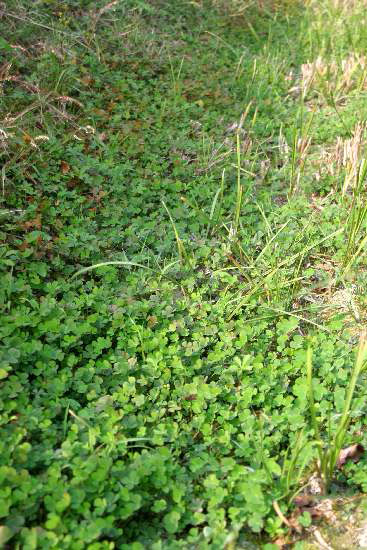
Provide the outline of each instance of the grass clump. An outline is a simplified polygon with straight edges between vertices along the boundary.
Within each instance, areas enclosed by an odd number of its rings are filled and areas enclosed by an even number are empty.
[[[0,541],[4,548],[110,549],[269,548],[278,540],[296,544],[291,522],[282,520],[292,513],[294,498],[306,486],[318,462],[330,494],[366,490],[365,457],[336,470],[337,455],[344,445],[367,447],[364,396],[365,372],[359,359],[353,371],[353,352],[365,321],[365,254],[366,231],[364,126],[366,117],[363,49],[367,44],[365,13],[356,3],[347,12],[341,3],[205,2],[99,2],[66,0],[35,3],[11,0],[0,8],[1,87],[0,146],[1,167],[0,222],[1,390]],[[325,445],[321,426],[329,426],[329,447]],[[314,352],[311,369],[308,347]]]
[[[352,402],[358,380],[366,365],[366,343],[365,338],[362,338],[359,347],[355,363],[351,373],[348,385],[346,390],[343,409],[333,435],[329,434],[329,439],[328,448],[324,449],[323,443],[321,442],[320,427],[317,419],[313,388],[312,357],[311,349],[308,350],[307,359],[307,379],[310,405],[312,424],[318,448],[319,456],[319,469],[324,485],[324,490],[328,491],[331,482],[344,445],[348,428],[352,419]]]

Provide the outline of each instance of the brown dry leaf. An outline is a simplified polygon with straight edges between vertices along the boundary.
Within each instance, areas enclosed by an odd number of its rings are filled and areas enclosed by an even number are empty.
[[[70,170],[70,165],[65,161],[61,161],[60,165],[60,169],[63,175],[69,172]]]
[[[157,324],[158,320],[156,316],[155,315],[151,315],[147,317],[148,322],[148,326],[151,328],[155,326]]]
[[[289,542],[290,541],[283,537],[278,537],[274,542],[273,540],[273,544],[279,548],[279,550],[283,550]]]
[[[66,184],[68,189],[73,189],[78,185],[79,181],[77,178],[72,178]]]
[[[197,395],[193,394],[192,395],[188,395],[183,398],[188,401],[193,401],[197,399]]]
[[[32,138],[28,133],[24,132],[23,139],[24,143],[28,144],[32,144],[33,143],[33,139]]]
[[[313,506],[316,504],[317,500],[313,495],[305,494],[304,495],[300,495],[296,496],[293,500],[293,502],[297,508],[301,508]]]
[[[30,248],[30,242],[29,244],[26,240],[24,241],[19,245],[18,244],[18,249],[23,252],[27,249]]]
[[[351,460],[354,462],[358,462],[361,457],[365,451],[364,447],[360,444],[355,444],[341,450],[339,454],[336,466],[340,469],[346,462],[347,460]]]
[[[310,515],[313,520],[324,519],[325,515],[324,510],[322,506],[320,506],[320,500],[316,497],[312,495],[308,494],[303,494],[305,495],[300,495],[294,498],[293,502],[297,508],[289,519],[289,521],[292,525],[297,525],[297,519],[303,512],[307,511]]]
[[[23,229],[26,230],[32,229],[34,228],[40,230],[41,230],[42,226],[41,217],[40,215],[37,215],[35,218],[24,222],[22,225]]]

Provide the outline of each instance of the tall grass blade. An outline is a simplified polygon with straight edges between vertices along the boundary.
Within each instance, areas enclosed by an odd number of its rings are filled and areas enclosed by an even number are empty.
[[[366,332],[361,337],[355,362],[348,385],[342,414],[337,426],[334,437],[331,439],[330,434],[328,443],[326,447],[323,445],[320,432],[320,424],[316,416],[316,410],[314,398],[313,387],[312,354],[310,347],[307,351],[306,365],[308,394],[311,419],[311,423],[314,433],[319,456],[319,472],[323,482],[326,493],[330,486],[335,470],[340,453],[344,445],[351,418],[352,409],[353,409],[352,403],[355,393],[356,384],[360,375],[366,366],[367,354],[367,345]]]
[[[185,259],[185,260],[189,259],[184,245],[179,235],[174,221],[168,208],[163,200],[162,199],[162,203],[168,215],[172,225],[177,245],[177,246],[179,257],[181,261]]]
[[[81,269],[74,273],[70,279],[70,281],[81,275],[87,272],[92,271],[101,267],[112,266],[112,265],[116,266],[127,267],[137,267],[149,270],[153,272],[157,272],[149,267],[144,265],[133,262],[127,261],[106,261],[89,266]]]

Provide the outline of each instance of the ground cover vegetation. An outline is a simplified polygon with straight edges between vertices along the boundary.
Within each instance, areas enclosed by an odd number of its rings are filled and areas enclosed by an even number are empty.
[[[322,495],[355,495],[367,491],[366,391],[364,327],[366,319],[366,145],[367,33],[365,1],[280,2],[130,0],[113,2],[82,0],[42,1],[10,0],[0,4],[1,100],[0,278],[1,336],[0,540],[3,548],[99,550],[220,549],[302,547],[302,529],[312,524],[312,511],[302,510],[295,520],[296,495],[308,490],[310,480],[318,476]],[[354,444],[358,462],[340,458],[340,451]]]

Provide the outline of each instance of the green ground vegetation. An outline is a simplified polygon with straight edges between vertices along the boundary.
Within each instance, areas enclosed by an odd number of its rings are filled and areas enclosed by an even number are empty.
[[[1,159],[0,206],[0,378],[1,437],[0,442],[0,543],[8,549],[142,550],[279,548],[273,542],[291,535],[282,518],[292,514],[294,496],[306,484],[322,459],[325,488],[334,495],[367,491],[367,457],[336,470],[337,450],[355,442],[366,448],[366,389],[363,336],[358,361],[355,352],[366,321],[366,229],[367,9],[364,1],[283,2],[126,0],[113,2],[82,0],[10,0],[0,4],[0,155]],[[305,512],[298,524],[308,527],[311,518]]]

